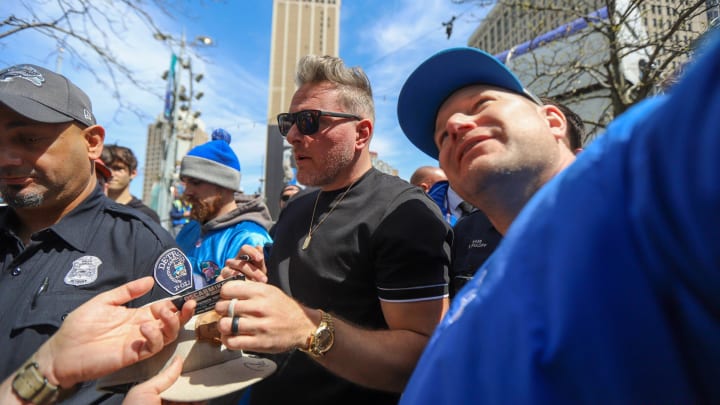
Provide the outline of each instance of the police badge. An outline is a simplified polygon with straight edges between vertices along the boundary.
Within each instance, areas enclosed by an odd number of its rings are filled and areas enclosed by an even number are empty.
[[[180,293],[193,287],[192,267],[188,259],[180,249],[176,248],[172,248],[162,253],[154,265],[154,277],[159,286],[170,294],[175,295]]]
[[[84,256],[73,261],[71,270],[66,275],[63,282],[68,285],[79,286],[91,284],[97,279],[98,273],[98,269],[102,262],[98,257],[92,256]]]

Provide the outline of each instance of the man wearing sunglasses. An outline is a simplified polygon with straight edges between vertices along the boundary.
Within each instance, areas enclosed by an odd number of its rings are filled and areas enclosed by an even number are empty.
[[[339,58],[308,56],[299,61],[297,79],[299,87],[292,100],[289,112],[278,115],[279,130],[291,145],[297,165],[297,182],[318,189],[296,195],[279,216],[275,241],[269,256],[264,258],[261,250],[246,245],[240,252],[249,255],[250,261],[229,260],[222,276],[242,272],[248,279],[267,283],[230,282],[224,285],[216,310],[225,315],[232,304],[235,318],[223,317],[218,325],[228,348],[279,354],[277,374],[251,387],[251,404],[292,403],[300,398],[307,403],[377,404],[396,403],[429,337],[448,306],[447,273],[451,232],[435,205],[421,190],[394,176],[384,174],[372,167],[369,149],[374,123],[374,110],[370,83],[361,68],[347,68]]]

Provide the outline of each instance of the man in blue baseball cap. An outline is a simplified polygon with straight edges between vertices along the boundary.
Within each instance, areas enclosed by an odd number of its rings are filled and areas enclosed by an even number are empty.
[[[398,103],[398,114],[400,125],[410,141],[422,151],[438,160],[452,187],[463,199],[484,212],[499,231],[504,234],[515,217],[530,198],[542,185],[574,161],[575,156],[564,141],[568,127],[566,117],[556,105],[545,105],[524,87],[516,76],[494,57],[476,48],[453,48],[436,54],[421,64],[410,76],[402,88]]]
[[[719,403],[720,347],[720,251],[715,247],[720,239],[720,158],[720,141],[716,124],[720,103],[720,35],[715,34],[714,45],[666,96],[644,101],[623,114],[568,167],[548,182],[544,181],[570,160],[552,146],[563,121],[537,103],[499,62],[479,50],[450,50],[433,56],[409,76],[399,100],[400,122],[409,139],[425,152],[438,157],[453,186],[507,228],[501,245],[458,295],[428,344],[401,398],[401,404],[482,403]],[[524,207],[509,225],[496,215],[503,210],[492,203],[492,193],[507,191],[503,181],[516,188],[517,198],[506,203]],[[527,189],[517,188],[521,180],[535,177],[537,183],[525,182]],[[532,164],[546,159],[548,165]]]

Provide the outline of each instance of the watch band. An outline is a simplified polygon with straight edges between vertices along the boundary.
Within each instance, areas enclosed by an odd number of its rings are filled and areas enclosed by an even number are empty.
[[[40,373],[38,363],[34,361],[34,356],[23,364],[14,377],[12,385],[13,391],[22,399],[36,405],[46,405],[54,403],[58,400],[60,388],[52,384]]]
[[[305,348],[298,348],[302,351],[309,354],[314,357],[322,357],[332,346],[334,342],[334,323],[332,317],[329,313],[319,310],[321,314],[321,319],[319,324],[315,331],[314,331],[308,336],[306,346]]]
[[[77,384],[69,388],[65,388],[51,384],[39,370],[39,365],[35,360],[34,354],[30,359],[25,362],[16,373],[12,383],[13,390],[18,397],[35,405],[46,405],[55,403],[66,399],[76,393],[81,384]]]

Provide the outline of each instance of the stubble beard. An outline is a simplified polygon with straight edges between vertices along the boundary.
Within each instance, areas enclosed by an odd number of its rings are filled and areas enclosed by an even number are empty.
[[[325,167],[317,170],[314,172],[310,172],[306,169],[299,169],[297,175],[298,180],[301,184],[314,187],[321,187],[333,183],[342,171],[346,169],[351,163],[353,159],[353,149],[345,149],[341,145],[337,145],[329,150],[325,157]]]

